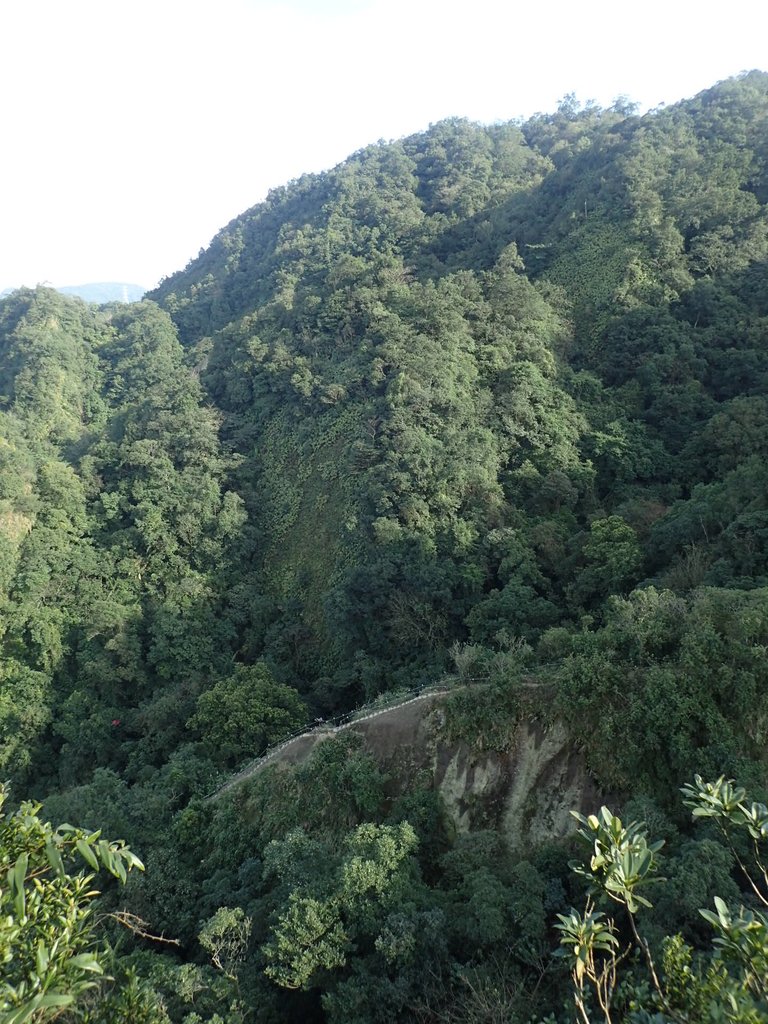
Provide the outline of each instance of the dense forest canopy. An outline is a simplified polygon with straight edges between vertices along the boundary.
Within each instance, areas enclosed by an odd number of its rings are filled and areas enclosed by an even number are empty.
[[[221,1022],[570,1021],[566,971],[550,966],[557,920],[585,891],[568,870],[568,840],[515,851],[495,822],[456,837],[433,788],[419,777],[399,796],[369,751],[353,737],[324,743],[306,765],[263,773],[233,796],[211,803],[204,798],[235,769],[311,720],[447,677],[483,680],[470,702],[458,690],[447,719],[470,749],[502,749],[522,712],[565,728],[598,790],[664,837],[667,886],[650,913],[649,949],[674,934],[708,971],[709,932],[696,911],[713,900],[745,901],[740,847],[719,844],[716,829],[692,832],[677,791],[695,775],[737,777],[759,800],[766,790],[765,734],[768,682],[768,74],[749,72],[678,104],[639,116],[628,102],[604,109],[567,97],[554,114],[487,127],[454,118],[413,137],[365,148],[331,171],[293,181],[229,224],[198,257],[139,304],[93,306],[45,288],[18,291],[0,301],[0,765],[16,796],[40,799],[48,816],[128,839],[148,869],[128,880],[124,898],[151,929],[179,941],[171,952],[136,941],[115,969],[148,1021]],[[614,1020],[696,1020],[695,1013],[643,988],[637,953]],[[766,993],[745,982],[736,1021],[766,1020]],[[695,991],[700,1006],[720,1005],[712,979]]]

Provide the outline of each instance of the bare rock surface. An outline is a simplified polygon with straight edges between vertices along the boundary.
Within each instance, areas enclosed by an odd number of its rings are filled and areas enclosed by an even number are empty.
[[[548,726],[525,720],[514,726],[506,751],[476,751],[467,743],[446,740],[444,704],[448,692],[434,692],[421,695],[334,728],[321,725],[275,749],[248,769],[233,778],[220,792],[231,788],[271,764],[295,765],[305,762],[317,744],[348,731],[357,732],[388,777],[388,789],[393,797],[416,783],[433,785],[440,793],[449,819],[457,834],[488,826],[502,829],[512,848],[523,848],[566,835],[576,827],[570,810],[590,813],[604,798],[587,772],[581,753],[572,747],[564,727],[558,723]]]

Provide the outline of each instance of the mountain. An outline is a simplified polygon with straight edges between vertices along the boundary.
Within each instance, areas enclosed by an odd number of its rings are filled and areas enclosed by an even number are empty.
[[[110,282],[100,282],[69,286],[63,286],[57,289],[63,294],[77,296],[88,302],[102,304],[113,302],[121,302],[126,303],[140,301],[146,289],[139,285],[133,284]]]
[[[765,379],[763,279],[767,245],[765,148],[745,141],[763,139],[767,80],[757,72],[717,87],[686,103],[638,118],[630,110],[563,107],[553,116],[489,128],[452,120],[402,142],[368,148],[327,174],[300,178],[227,226],[202,255],[151,295],[171,314],[188,349],[205,365],[200,376],[211,400],[223,411],[225,436],[245,460],[239,486],[262,541],[252,570],[272,612],[253,645],[335,700],[340,686],[357,701],[402,680],[427,679],[443,664],[452,642],[494,643],[500,630],[528,640],[646,579],[664,586],[697,555],[700,582],[718,585],[742,578],[745,558],[728,540],[746,515],[763,506],[762,484],[737,466],[756,455]],[[713,460],[745,481],[746,491],[727,512],[699,515],[714,496]],[[755,449],[719,451],[755,415]],[[765,582],[765,566],[750,562],[749,576]],[[615,570],[598,567],[616,545]]]
[[[179,946],[132,950],[106,973],[99,1019],[127,1019],[108,1000],[136,998],[149,1022],[366,1022],[570,1020],[571,979],[549,955],[568,929],[592,927],[588,975],[573,966],[577,1012],[589,1020],[589,978],[622,976],[605,1019],[626,1020],[763,1019],[765,993],[750,981],[755,949],[728,965],[713,952],[710,919],[698,915],[716,896],[763,928],[765,723],[768,718],[768,75],[751,71],[684,102],[640,116],[623,102],[606,110],[567,99],[554,114],[487,127],[452,118],[406,139],[365,148],[331,171],[295,180],[225,226],[206,250],[139,303],[99,308],[46,288],[18,290],[0,302],[0,765],[17,788],[43,800],[45,815],[128,838],[148,867],[123,893],[132,914]],[[620,866],[606,884],[616,914],[580,908],[596,864]],[[567,809],[578,810],[596,862],[573,875]],[[294,733],[303,738],[216,798],[229,776]],[[654,838],[665,839],[664,882],[647,906],[627,886],[644,887],[658,860]],[[679,799],[685,797],[722,830],[694,828]],[[589,815],[599,801],[649,829]],[[747,866],[746,828],[760,858],[751,886],[738,864]],[[610,954],[642,935],[636,958],[612,964]],[[362,707],[360,725],[330,730]],[[117,893],[105,889],[104,910],[117,909]]]
[[[76,296],[87,302],[102,304],[113,302],[135,302],[141,299],[146,289],[138,285],[113,282],[100,282],[70,286],[62,286],[56,289],[62,294]],[[0,292],[0,298],[10,295],[15,289],[6,288]]]

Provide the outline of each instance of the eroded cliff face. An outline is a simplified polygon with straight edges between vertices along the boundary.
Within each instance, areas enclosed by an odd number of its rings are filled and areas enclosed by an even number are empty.
[[[576,826],[570,810],[590,813],[605,799],[588,773],[582,755],[572,747],[562,724],[547,725],[524,720],[512,727],[505,751],[477,751],[468,743],[447,740],[445,726],[444,695],[436,695],[429,700],[414,702],[349,727],[363,736],[364,741],[389,776],[393,794],[404,790],[418,781],[430,781],[441,795],[449,818],[458,833],[491,826],[505,833],[511,848],[522,848],[570,833]]]
[[[220,792],[227,792],[268,765],[295,765],[305,762],[317,745],[349,731],[359,735],[388,778],[388,793],[393,798],[417,785],[435,787],[442,799],[448,820],[457,834],[492,827],[506,836],[511,848],[521,850],[553,838],[561,838],[576,829],[571,810],[592,813],[606,798],[588,773],[582,754],[574,748],[563,725],[525,719],[511,725],[503,750],[480,750],[469,741],[450,739],[445,704],[451,693],[437,691],[373,713],[369,717],[337,727],[322,726],[283,745],[260,762],[231,779]]]
[[[582,756],[570,747],[564,728],[558,724],[545,729],[538,724],[523,721],[515,728],[509,751],[478,754],[464,744],[441,747],[435,782],[457,831],[467,831],[487,824],[498,828],[506,836],[511,848],[524,848],[554,837],[561,837],[574,830],[575,823],[570,810],[590,812],[601,802],[601,796],[586,770]]]

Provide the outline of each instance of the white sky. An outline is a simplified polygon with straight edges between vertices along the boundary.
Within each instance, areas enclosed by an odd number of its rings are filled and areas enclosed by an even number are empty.
[[[647,108],[693,94],[739,71],[768,65],[768,1],[733,0],[728,4],[690,0],[649,0],[633,5],[614,0],[462,0],[48,0],[0,0],[0,128],[4,145],[0,173],[0,288],[47,281],[55,285],[114,280],[150,286],[186,264],[226,222],[264,197],[268,189],[306,172],[326,169],[369,142],[411,134],[446,116],[460,115],[487,122],[552,110],[567,92],[606,104],[623,93]]]

